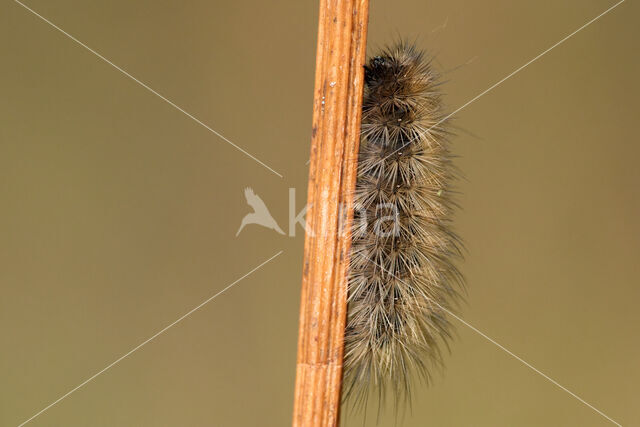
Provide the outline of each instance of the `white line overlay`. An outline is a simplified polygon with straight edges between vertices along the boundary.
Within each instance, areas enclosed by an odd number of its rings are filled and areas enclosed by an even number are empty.
[[[445,117],[434,126],[441,123],[454,115],[484,95],[534,62],[561,44],[612,10],[624,2],[626,0],[622,0],[617,3],[580,27],[576,30],[559,41],[526,63],[509,74],[505,77],[488,88],[473,98]]]
[[[614,9],[626,0],[621,0],[609,8],[574,31],[542,52],[532,59],[509,74],[482,92],[477,95],[455,110],[437,122],[426,130],[427,134],[432,129],[447,120],[489,92],[543,56],[573,36]],[[385,159],[391,156],[403,147],[400,147],[385,157]]]
[[[13,0],[18,4],[69,38],[95,55],[149,91],[163,100],[167,103],[187,116],[229,144],[270,171],[281,178],[284,177],[272,168],[215,130],[158,92],[103,56],[99,53],[91,48],[44,17],[18,0]]]
[[[612,423],[620,427],[623,426],[601,411],[590,404],[582,398],[530,364],[496,341],[449,310],[443,307],[436,302],[433,302],[453,317],[466,326],[505,352],[535,372],[550,382],[576,399]]]
[[[457,315],[441,305],[437,301],[430,300],[430,302],[436,305],[444,311],[500,349],[520,362],[550,382],[602,416],[617,426],[622,427],[622,425],[617,422],[603,412],[593,406],[582,398],[559,383],[505,347]],[[373,260],[368,260],[401,282],[408,286],[404,281]]]
[[[248,276],[262,267],[284,252],[280,251],[273,256],[254,268],[244,275],[236,280],[214,295],[204,301],[141,343],[81,383],[51,403],[29,418],[17,426],[22,427],[64,399],[96,378],[145,345],[165,332],[223,293]]]

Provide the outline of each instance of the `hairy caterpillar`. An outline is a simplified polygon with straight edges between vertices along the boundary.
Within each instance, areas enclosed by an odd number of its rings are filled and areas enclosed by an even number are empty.
[[[461,242],[451,229],[451,214],[455,204],[451,198],[451,184],[456,175],[449,150],[447,123],[444,117],[438,78],[425,56],[414,46],[401,42],[369,60],[365,68],[365,82],[354,211],[351,254],[348,277],[348,307],[344,359],[344,397],[356,404],[364,404],[372,391],[377,390],[382,401],[387,391],[392,391],[397,407],[400,402],[409,400],[413,375],[428,381],[431,367],[441,365],[440,345],[449,340],[451,327],[445,313],[458,298],[464,282],[454,263],[461,255]]]

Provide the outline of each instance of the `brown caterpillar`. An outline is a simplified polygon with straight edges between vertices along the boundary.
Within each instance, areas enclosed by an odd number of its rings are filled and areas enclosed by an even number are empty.
[[[362,112],[361,136],[355,197],[351,255],[348,278],[348,311],[345,339],[343,396],[356,405],[365,404],[370,392],[377,391],[382,402],[387,391],[392,391],[396,406],[409,400],[413,377],[429,380],[431,368],[442,365],[439,344],[447,345],[451,328],[445,313],[459,298],[465,282],[453,262],[462,257],[460,240],[451,229],[451,215],[455,205],[451,197],[451,185],[456,175],[449,149],[449,133],[443,112],[438,77],[423,53],[414,46],[401,42],[370,59],[365,68],[365,85]]]

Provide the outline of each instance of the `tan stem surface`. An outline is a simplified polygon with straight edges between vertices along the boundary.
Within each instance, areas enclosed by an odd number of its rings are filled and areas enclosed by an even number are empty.
[[[293,422],[294,427],[338,426],[341,393],[344,330],[346,318],[346,278],[351,234],[353,192],[355,185],[359,140],[368,14],[368,0],[320,0],[320,5],[308,197],[307,228],[305,242]]]

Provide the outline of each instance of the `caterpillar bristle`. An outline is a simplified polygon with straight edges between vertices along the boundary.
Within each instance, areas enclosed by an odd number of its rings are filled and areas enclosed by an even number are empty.
[[[370,394],[377,394],[382,405],[388,393],[392,393],[396,409],[409,401],[414,380],[429,382],[433,370],[442,368],[441,346],[448,348],[452,328],[445,314],[461,299],[464,281],[455,264],[462,256],[462,243],[451,227],[451,215],[457,205],[452,199],[452,184],[457,175],[449,149],[450,130],[443,111],[438,74],[432,68],[429,59],[413,45],[401,41],[369,60],[365,68],[365,87],[362,110],[361,139],[355,195],[351,253],[348,280],[348,310],[345,340],[343,395],[357,407],[364,407]]]

